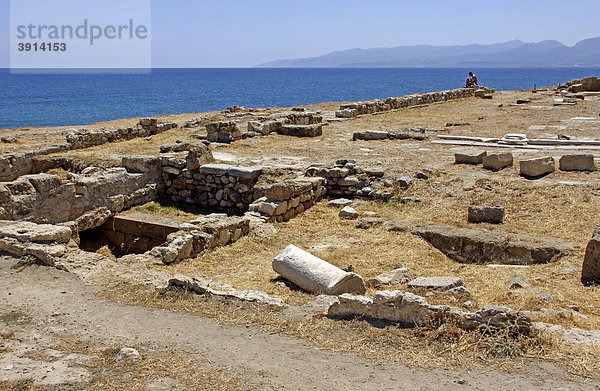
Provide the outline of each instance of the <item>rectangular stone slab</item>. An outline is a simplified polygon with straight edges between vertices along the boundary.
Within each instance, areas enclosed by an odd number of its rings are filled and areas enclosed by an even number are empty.
[[[462,263],[487,264],[485,263],[522,265],[533,264],[541,264],[555,261],[566,252],[574,248],[574,244],[557,239],[526,236],[520,236],[515,239],[509,238],[505,233],[480,229],[469,229],[441,224],[426,224],[417,227],[414,233],[428,242],[450,258]]]

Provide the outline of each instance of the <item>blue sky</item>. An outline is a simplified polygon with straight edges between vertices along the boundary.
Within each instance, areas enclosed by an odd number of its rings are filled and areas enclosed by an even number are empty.
[[[600,13],[600,0],[583,0],[568,2],[561,0],[507,0],[499,1],[397,0],[361,1],[349,0],[307,0],[297,1],[255,0],[251,1],[235,0],[152,0],[152,63],[154,67],[231,67],[250,66],[277,59],[316,56],[337,50],[423,44],[445,45],[478,43],[485,44],[517,39],[532,43],[552,38],[570,46],[583,39],[600,36],[597,17]],[[10,25],[9,0],[0,0],[0,67],[8,67]],[[55,5],[59,6],[61,0],[54,0]]]

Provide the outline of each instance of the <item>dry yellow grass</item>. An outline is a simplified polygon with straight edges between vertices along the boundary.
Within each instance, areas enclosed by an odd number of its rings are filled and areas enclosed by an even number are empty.
[[[321,348],[340,353],[353,353],[385,365],[401,364],[411,367],[425,369],[442,368],[462,371],[483,365],[517,373],[525,360],[540,359],[550,361],[566,369],[570,375],[596,378],[600,365],[600,353],[597,349],[564,344],[555,338],[534,334],[530,336],[511,334],[509,329],[499,333],[467,332],[449,324],[440,327],[429,325],[412,329],[405,329],[392,325],[373,327],[370,323],[360,319],[348,320],[334,320],[321,316],[305,317],[301,319],[286,316],[285,311],[255,304],[243,303],[231,300],[199,296],[180,290],[153,291],[141,286],[119,285],[111,288],[103,293],[104,297],[121,300],[125,303],[199,314],[217,319],[221,323],[241,326],[255,324],[263,325],[265,330],[303,338]]]
[[[388,232],[382,229],[362,230],[356,229],[353,222],[338,219],[336,208],[329,208],[322,202],[299,217],[287,223],[277,224],[278,233],[272,239],[262,239],[252,236],[244,238],[234,244],[203,254],[195,259],[159,268],[169,272],[197,276],[234,284],[237,288],[259,289],[273,295],[282,297],[291,303],[307,303],[315,296],[299,291],[292,291],[282,284],[276,284],[277,274],[271,270],[271,260],[289,244],[295,244],[339,267],[350,263],[365,279],[399,267],[410,267],[416,276],[459,276],[473,293],[473,300],[480,306],[491,304],[505,305],[520,310],[537,310],[544,308],[557,311],[555,315],[547,314],[538,320],[549,321],[571,327],[600,328],[600,307],[597,301],[598,288],[583,286],[579,281],[581,262],[583,255],[583,243],[577,251],[562,258],[559,262],[546,265],[533,265],[526,268],[490,268],[485,265],[460,264],[451,260],[419,238],[409,233]],[[376,211],[380,216],[392,216],[417,222],[427,222],[432,221],[465,226],[464,207],[453,205],[439,209],[437,216],[428,204],[393,205],[370,202],[359,209]],[[528,290],[510,291],[504,285],[514,273],[519,273],[533,283],[533,288]],[[583,238],[585,229],[577,226],[577,219],[572,219],[573,226],[565,228],[566,240],[582,239],[575,232]],[[532,223],[526,220],[521,226],[518,219],[506,225],[506,232],[518,232]],[[538,217],[538,230],[528,230],[527,233],[544,234],[548,228],[542,224],[557,221]],[[433,302],[460,305],[452,296],[441,295],[433,298]],[[555,300],[548,302],[538,300],[539,295],[551,295]],[[581,316],[573,315],[569,306],[578,306]],[[575,266],[571,272],[563,272],[563,267]],[[389,289],[406,289],[406,286],[393,286]],[[445,209],[456,213],[441,214]],[[552,210],[556,215],[561,210]],[[569,209],[562,212],[568,215]]]
[[[183,353],[171,351],[158,351],[151,347],[139,348],[143,359],[139,364],[131,365],[120,365],[115,363],[115,358],[119,350],[119,347],[108,347],[97,343],[64,337],[59,345],[53,347],[54,350],[85,355],[92,358],[84,363],[77,364],[91,372],[91,379],[84,382],[60,384],[60,390],[79,390],[102,391],[107,390],[140,391],[148,389],[147,384],[161,379],[168,378],[178,383],[177,389],[186,389],[218,391],[248,391],[261,389],[260,385],[249,381],[250,375],[255,373],[247,369],[233,370],[229,368],[212,368],[209,360],[195,360]],[[27,391],[56,389],[44,386],[36,386],[32,380],[16,382],[0,382],[0,390],[20,390]],[[56,357],[45,357],[31,352],[27,357],[37,360],[52,361]]]

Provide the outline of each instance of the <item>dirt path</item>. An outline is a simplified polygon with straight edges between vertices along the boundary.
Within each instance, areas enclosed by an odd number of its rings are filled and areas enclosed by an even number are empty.
[[[600,389],[600,386],[565,380],[567,373],[549,364],[526,364],[518,372],[508,373],[485,369],[469,373],[455,374],[444,371],[418,371],[399,366],[383,367],[353,355],[344,355],[323,351],[299,339],[265,332],[258,327],[228,326],[218,324],[213,320],[188,314],[141,307],[128,306],[97,298],[100,287],[86,284],[72,275],[42,266],[29,266],[18,272],[11,268],[16,262],[14,258],[0,257],[0,326],[4,334],[9,329],[14,330],[14,336],[3,339],[5,353],[0,352],[0,390],[2,381],[35,378],[37,384],[55,384],[61,381],[71,382],[83,380],[76,389],[85,389],[89,376],[84,369],[78,372],[78,356],[47,362],[38,358],[36,362],[19,361],[18,352],[25,352],[30,348],[39,353],[62,339],[71,338],[108,347],[128,346],[138,348],[144,357],[160,352],[183,354],[203,367],[216,370],[226,368],[242,375],[248,389],[320,390],[324,389],[397,390],[401,389],[440,390],[489,390],[492,385],[497,389],[557,390]],[[11,325],[9,314],[28,314],[29,321]],[[164,389],[190,389],[182,383],[176,383],[181,387],[170,386]],[[45,376],[34,369],[47,368]],[[47,378],[53,368],[55,378]],[[132,389],[145,389],[136,386]]]

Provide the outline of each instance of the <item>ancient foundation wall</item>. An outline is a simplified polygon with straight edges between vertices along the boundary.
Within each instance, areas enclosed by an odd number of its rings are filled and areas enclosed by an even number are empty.
[[[61,167],[60,162],[55,160],[55,166],[51,165],[52,160],[46,161],[45,166],[36,165],[36,160],[40,160],[44,155],[91,147],[107,143],[133,139],[140,137],[145,137],[168,130],[177,126],[175,123],[158,123],[156,119],[147,118],[140,120],[139,126],[134,127],[114,129],[102,129],[94,130],[80,129],[67,134],[65,143],[56,144],[35,150],[31,151],[6,154],[0,157],[0,181],[12,181],[23,175],[34,174],[39,173],[52,168]]]
[[[162,176],[165,186],[165,196],[172,201],[178,203],[184,202],[188,204],[231,212],[245,212],[252,201],[252,190],[262,172],[260,169],[234,166],[222,164],[210,164],[197,167],[190,166],[183,157],[171,154],[162,155]]]
[[[24,220],[39,223],[49,223],[53,224],[73,221],[77,221],[79,230],[97,227],[103,223],[110,215],[157,198],[162,189],[160,159],[149,157],[125,157],[122,163],[123,167],[106,169],[91,167],[80,173],[67,173],[67,179],[43,173],[21,176],[13,181],[0,183],[0,220]]]
[[[345,104],[340,106],[340,110],[336,112],[336,117],[341,118],[350,118],[366,114],[371,114],[404,108],[417,106],[434,103],[465,98],[474,96],[475,89],[471,88],[463,88],[459,89],[411,95],[383,100],[378,100]],[[487,88],[486,91],[492,91]]]
[[[382,185],[375,182],[381,179],[384,174],[383,170],[373,169],[363,169],[350,162],[342,160],[337,162],[336,166],[329,168],[310,167],[306,172],[306,176],[311,177],[320,177],[324,178],[323,186],[327,189],[326,194],[331,197],[341,197],[352,198],[356,197],[367,198],[371,198],[381,194]]]
[[[267,188],[265,193],[265,197],[262,197],[249,206],[249,211],[259,213],[263,216],[270,222],[277,222],[288,221],[312,207],[317,201],[325,195],[327,191],[323,184],[324,179],[316,177],[300,177],[293,180],[289,180],[276,183]]]

